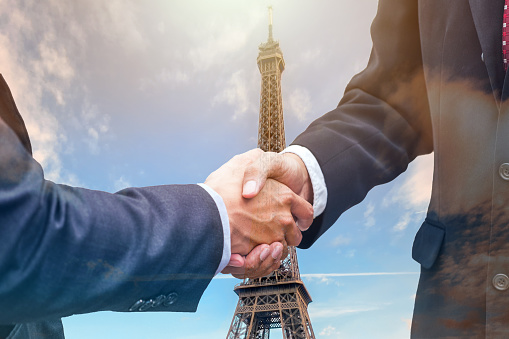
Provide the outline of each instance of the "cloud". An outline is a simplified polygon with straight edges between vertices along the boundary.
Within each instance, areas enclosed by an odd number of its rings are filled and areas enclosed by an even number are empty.
[[[91,104],[88,100],[85,100],[81,112],[81,118],[82,128],[87,131],[87,138],[83,141],[88,145],[89,149],[92,154],[98,154],[100,150],[100,139],[108,132],[109,128],[109,123],[110,119],[109,115],[99,111],[96,105]]]
[[[396,205],[400,211],[399,215],[399,219],[393,227],[393,231],[400,233],[407,229],[411,222],[420,221],[422,218],[422,213],[426,213],[425,212],[431,196],[433,169],[433,162],[434,164],[433,154],[429,154],[417,158],[412,165],[410,171],[402,184],[392,189],[383,200],[382,206],[385,208],[392,208]]]
[[[331,273],[305,274],[301,274],[301,277],[310,278],[336,277],[347,277],[370,276],[380,276],[403,275],[415,275],[420,273],[418,272],[364,272],[360,273]]]
[[[368,204],[364,213],[365,222],[364,225],[369,228],[370,227],[374,226],[376,221],[373,215],[374,209],[374,204],[370,202]]]
[[[50,38],[43,39],[39,44],[33,56],[23,51],[23,33],[29,32],[33,30],[32,22],[25,20],[19,9],[14,6],[10,9],[4,1],[4,5],[0,5],[0,14],[11,13],[12,27],[9,23],[1,27],[4,34],[0,34],[0,63],[2,67],[2,73],[10,88],[18,108],[24,118],[32,143],[34,157],[38,160],[45,169],[46,177],[59,182],[62,178],[62,167],[59,153],[62,145],[66,139],[62,132],[58,121],[43,104],[43,98],[47,93],[52,94],[56,102],[61,105],[64,101],[61,93],[73,75],[67,55],[57,46],[53,46]],[[56,66],[55,62],[61,62],[64,66],[62,71]],[[51,32],[45,35],[50,36]]]
[[[287,105],[287,109],[285,109],[285,114],[289,114],[297,118],[301,122],[305,121],[308,115],[312,109],[311,99],[308,91],[302,89],[296,88],[293,92],[289,94],[287,101],[284,103]]]
[[[223,67],[228,65],[237,52],[248,48],[248,43],[253,43],[247,38],[252,35],[255,29],[265,17],[260,15],[262,12],[255,10],[244,10],[240,16],[238,12],[230,12],[236,9],[231,6],[223,12],[220,17],[210,13],[200,19],[199,25],[196,25],[196,21],[184,22],[185,27],[182,28],[187,31],[192,45],[188,51],[187,55],[193,66],[193,70],[197,72],[206,71],[215,66],[220,65]]]
[[[390,192],[390,197],[386,202],[386,204],[397,203],[401,205],[407,206],[413,210],[417,210],[417,211],[425,209],[430,199],[431,195],[433,168],[434,161],[433,154],[428,154],[417,158],[414,162],[412,169],[407,178],[400,187],[395,190]]]
[[[144,78],[140,80],[140,90],[144,91],[156,89],[161,84],[169,85],[172,89],[184,85],[188,84],[192,78],[192,74],[185,72],[180,69],[171,69],[163,68],[156,75],[151,78]]]
[[[331,306],[328,304],[311,304],[308,309],[311,319],[330,318],[334,318],[342,316],[366,312],[375,311],[381,308],[377,306],[361,306],[355,307],[335,306]]]
[[[57,182],[68,183],[80,182],[76,176],[63,168],[62,155],[66,150],[69,135],[75,132],[62,122],[77,121],[74,127],[79,129],[86,137],[84,141],[88,145],[91,152],[98,153],[100,138],[109,130],[109,116],[100,113],[96,107],[88,102],[88,90],[79,75],[79,67],[83,61],[84,55],[91,33],[100,31],[111,39],[119,39],[132,42],[137,46],[143,39],[137,33],[135,16],[136,10],[132,1],[109,1],[69,2],[51,1],[44,3],[29,0],[21,5],[18,1],[7,0],[0,3],[0,16],[5,19],[0,22],[0,62],[2,66],[2,73],[10,87],[19,110],[24,118],[32,143],[34,157],[44,168],[46,178]]]
[[[320,58],[321,54],[322,54],[320,49],[308,49],[302,53],[301,58],[304,62],[309,63],[314,62]]]
[[[237,119],[243,115],[247,112],[250,106],[252,107],[254,106],[250,104],[248,86],[248,81],[244,70],[240,70],[232,74],[230,78],[225,85],[223,90],[214,97],[212,103],[214,105],[224,103],[234,107],[233,120]]]
[[[325,284],[328,285],[332,284],[338,286],[336,287],[340,287],[342,285],[338,281],[324,274],[323,275],[309,276],[304,277],[310,282],[321,284]]]
[[[119,191],[125,188],[132,187],[131,183],[123,176],[119,177],[114,183],[114,187],[115,191]]]
[[[347,251],[345,255],[345,257],[352,258],[355,256],[356,250],[354,249],[350,249],[352,250]]]
[[[140,10],[138,2],[126,0],[111,0],[107,1],[93,0],[82,4],[87,6],[87,12],[91,13],[89,18],[93,24],[88,28],[96,30],[110,40],[119,42],[124,48],[132,50],[139,50],[146,47],[146,42],[140,29],[140,25],[137,18],[137,14]]]
[[[336,339],[340,333],[336,329],[336,328],[331,325],[328,325],[327,327],[322,330],[319,334],[319,335],[324,336],[334,336]]]
[[[339,235],[331,241],[332,246],[337,247],[345,245],[348,245],[351,241],[351,239],[343,236],[344,235]]]
[[[195,70],[200,71],[208,70],[210,68],[215,65],[224,63],[228,56],[235,54],[235,52],[245,47],[247,40],[247,32],[244,27],[225,25],[217,25],[214,23],[209,26],[205,33],[201,44],[199,44],[189,51],[189,57],[193,64]]]
[[[321,279],[319,280],[337,277],[348,277],[371,276],[382,276],[405,275],[418,275],[420,272],[363,272],[359,273],[315,273],[301,274],[301,277],[312,280],[313,279]],[[213,278],[216,279],[237,279],[230,275],[219,275]]]
[[[412,212],[405,212],[400,218],[398,222],[393,228],[394,231],[404,231],[407,227],[409,224],[411,220]]]

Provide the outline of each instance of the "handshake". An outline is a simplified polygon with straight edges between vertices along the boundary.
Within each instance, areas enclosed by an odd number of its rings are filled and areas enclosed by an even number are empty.
[[[222,198],[226,207],[230,225],[231,255],[230,262],[222,272],[240,278],[255,278],[267,275],[279,267],[280,263],[288,254],[287,246],[297,246],[302,240],[301,231],[307,230],[313,221],[313,188],[306,167],[298,155],[290,153],[279,154],[255,149],[233,158],[214,172],[206,179],[205,184],[217,192]]]

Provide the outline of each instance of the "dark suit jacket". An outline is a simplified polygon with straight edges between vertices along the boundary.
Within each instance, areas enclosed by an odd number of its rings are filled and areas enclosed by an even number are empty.
[[[202,294],[212,278],[221,260],[224,239],[220,216],[214,201],[207,192],[197,185],[173,185],[126,189],[114,194],[61,185],[45,180],[42,168],[31,156],[28,135],[4,79],[0,76],[0,319],[0,335],[7,330],[10,324],[38,322],[42,325],[35,329],[48,332],[61,331],[60,317],[103,310],[122,311],[195,311]],[[32,325],[16,329],[22,338],[31,331]]]
[[[399,175],[416,156],[434,151],[435,161],[432,196],[427,217],[416,236],[412,255],[421,265],[422,271],[417,294],[411,335],[416,338],[485,338],[509,338],[509,280],[500,275],[509,275],[509,160],[509,97],[509,83],[503,69],[501,48],[503,0],[379,0],[378,13],[372,25],[373,50],[367,68],[352,79],[338,107],[314,122],[293,142],[311,150],[321,166],[329,193],[326,209],[305,234],[300,247],[307,248],[334,223],[343,211],[360,202],[372,187],[389,181]]]

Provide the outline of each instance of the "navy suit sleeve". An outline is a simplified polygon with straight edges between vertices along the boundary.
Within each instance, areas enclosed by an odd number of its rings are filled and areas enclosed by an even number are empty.
[[[172,303],[151,308],[152,311],[194,311],[203,292],[212,278],[221,260],[223,241],[223,229],[216,205],[207,192],[197,185],[175,185],[125,189],[115,194],[59,185],[44,179],[42,168],[29,154],[13,131],[0,118],[0,324],[18,323],[53,319],[74,314],[105,310],[126,311],[137,301],[172,295]]]
[[[308,231],[303,233],[303,240],[299,247],[307,248],[333,224],[344,211],[363,200],[367,193],[372,187],[390,181],[406,169],[408,165],[415,157],[432,151],[432,134],[421,53],[419,34],[417,1],[401,0],[385,0],[379,2],[378,12],[371,28],[373,44],[372,52],[366,69],[354,77],[347,87],[344,95],[337,108],[313,122],[293,143],[307,147],[314,154],[323,172],[328,192],[327,206],[323,214],[318,217]]]

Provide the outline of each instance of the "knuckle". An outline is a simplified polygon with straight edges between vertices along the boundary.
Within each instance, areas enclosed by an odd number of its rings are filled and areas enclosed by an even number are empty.
[[[295,222],[292,216],[288,215],[283,215],[285,216],[281,216],[279,220],[280,224],[286,228],[289,227],[293,226]]]

